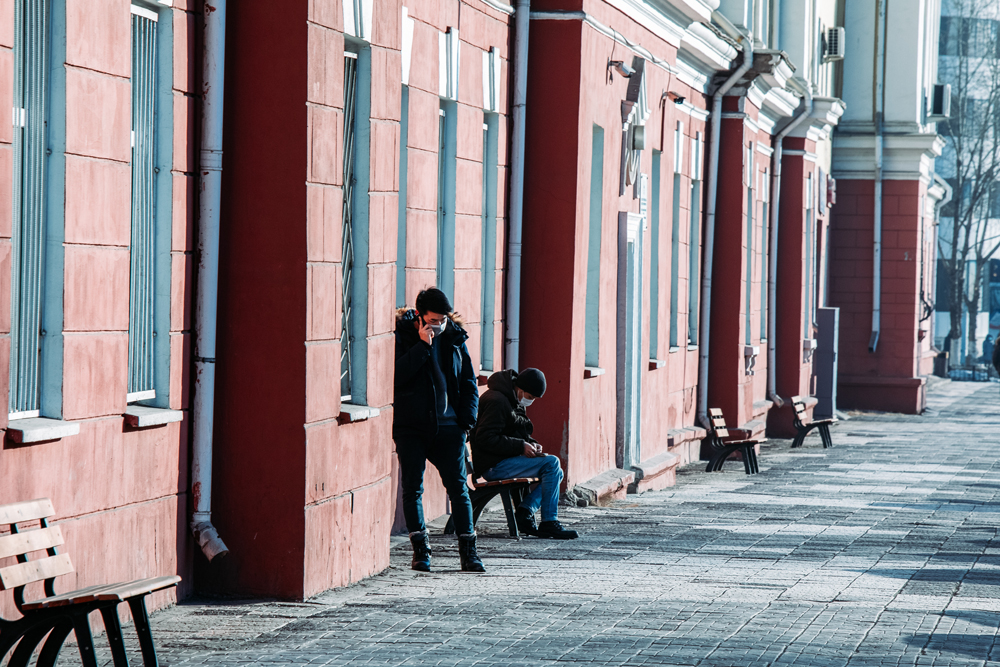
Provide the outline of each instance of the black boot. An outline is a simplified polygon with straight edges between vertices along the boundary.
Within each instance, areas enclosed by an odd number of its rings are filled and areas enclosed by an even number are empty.
[[[525,508],[518,508],[514,511],[515,521],[519,533],[526,535],[534,536],[538,536],[538,529],[535,522],[534,515]]]
[[[459,552],[462,571],[471,572],[485,572],[484,566],[477,553],[476,542],[476,534],[470,535],[459,535]]]
[[[578,535],[577,531],[563,529],[558,520],[552,521],[543,521],[539,524],[537,534],[539,537],[557,539],[576,539]]]
[[[430,572],[431,550],[428,538],[427,530],[410,534],[410,539],[413,549],[413,555],[411,565],[411,569],[419,571]]]

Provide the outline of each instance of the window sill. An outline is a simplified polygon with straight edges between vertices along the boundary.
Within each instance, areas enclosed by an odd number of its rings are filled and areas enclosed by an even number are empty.
[[[686,347],[687,351],[696,351],[699,349],[697,344],[690,344]]]
[[[143,428],[157,426],[182,421],[184,416],[183,411],[136,405],[128,405],[123,415],[125,424],[133,428]]]
[[[341,403],[341,410],[338,421],[341,424],[353,423],[367,420],[376,417],[380,414],[380,410],[374,407],[358,405],[346,403]]]
[[[666,361],[661,359],[652,359],[652,357],[649,361],[649,370],[656,370],[662,368],[666,365]]]
[[[681,348],[677,346],[672,346],[668,348],[668,354],[672,354],[678,352]]]
[[[80,429],[79,423],[40,417],[32,417],[10,421],[7,428],[7,437],[14,442],[23,444],[46,441],[56,440],[75,435],[79,433]]]
[[[598,367],[590,367],[588,366],[584,368],[584,378],[587,379],[599,376],[605,374],[605,369]]]

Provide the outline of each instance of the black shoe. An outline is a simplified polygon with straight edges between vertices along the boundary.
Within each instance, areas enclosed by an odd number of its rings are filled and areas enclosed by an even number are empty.
[[[459,536],[459,552],[462,571],[483,573],[485,570],[484,566],[477,553],[476,544],[476,534]]]
[[[422,531],[410,535],[410,539],[413,549],[413,555],[411,564],[411,568],[416,571],[430,572],[431,552],[427,532]]]
[[[526,535],[534,536],[538,536],[538,529],[535,522],[534,515],[525,508],[517,508],[514,513],[515,521],[519,533]]]
[[[558,520],[553,521],[543,521],[539,524],[536,535],[542,538],[563,539],[574,539],[578,538],[578,533],[573,530],[564,530]]]

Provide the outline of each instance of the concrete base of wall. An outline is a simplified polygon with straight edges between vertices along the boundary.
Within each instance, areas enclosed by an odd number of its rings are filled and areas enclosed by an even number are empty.
[[[670,452],[666,452],[631,467],[635,475],[635,481],[628,485],[628,493],[641,493],[646,491],[657,490],[672,486],[676,483],[676,469],[680,461],[680,457]]]
[[[572,491],[576,496],[583,499],[590,505],[606,506],[615,500],[625,500],[628,488],[635,480],[635,473],[615,468],[607,471],[583,483],[576,485]]]
[[[838,383],[838,409],[855,409],[914,414],[919,414],[926,408],[926,379],[922,377],[901,378],[897,377],[869,377],[840,375]]]

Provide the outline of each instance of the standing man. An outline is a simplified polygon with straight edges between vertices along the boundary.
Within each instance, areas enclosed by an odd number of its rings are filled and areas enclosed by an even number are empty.
[[[543,454],[541,446],[531,437],[533,427],[524,410],[544,394],[546,387],[545,376],[539,369],[527,368],[519,374],[513,370],[505,370],[492,374],[487,381],[488,390],[481,396],[481,408],[472,439],[472,454],[475,474],[489,481],[522,477],[538,477],[540,481],[515,510],[515,519],[519,531],[529,535],[557,539],[576,539],[578,535],[577,531],[563,529],[558,520],[558,503],[563,474],[558,456]],[[542,522],[536,527],[534,514],[540,509]]]
[[[421,291],[416,300],[416,310],[402,309],[398,310],[395,334],[395,363],[393,437],[399,462],[404,516],[413,549],[412,569],[430,572],[431,553],[421,502],[425,464],[429,460],[437,469],[449,496],[458,537],[462,571],[485,572],[484,567],[477,553],[471,506],[467,489],[465,433],[475,425],[478,408],[478,387],[465,341],[469,338],[445,294],[435,287]]]

